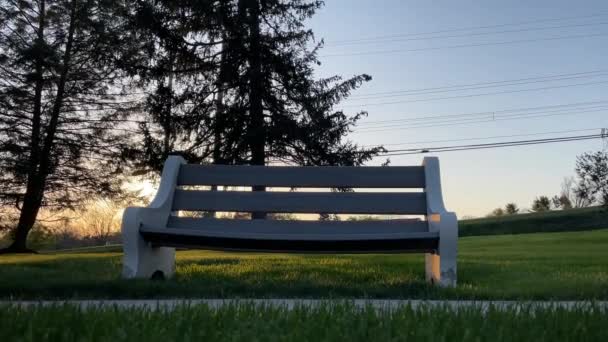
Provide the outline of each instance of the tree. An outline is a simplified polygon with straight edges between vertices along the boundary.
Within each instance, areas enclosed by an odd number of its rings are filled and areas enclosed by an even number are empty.
[[[538,196],[533,202],[531,210],[534,212],[541,212],[550,211],[551,207],[551,202],[547,196]]]
[[[519,209],[515,203],[508,203],[505,207],[505,213],[508,215],[513,215],[518,213],[520,209]]]
[[[499,217],[504,216],[505,212],[502,208],[496,208],[487,216],[490,217]]]
[[[572,204],[569,197],[567,195],[563,194],[559,196],[557,196],[557,195],[552,198],[552,202],[554,207],[556,208],[560,208],[563,210],[572,209]]]
[[[599,151],[594,153],[586,153],[578,157],[577,158],[575,171],[576,171],[578,178],[578,185],[576,190],[577,196],[586,199],[592,203],[597,202],[603,205],[608,205],[608,152],[603,151]]]
[[[164,74],[173,59],[181,61],[179,69],[199,86],[206,85],[203,89],[191,89],[200,96],[188,100],[197,110],[183,114],[189,118],[204,112],[197,120],[206,131],[195,135],[203,138],[196,144],[206,147],[194,151],[180,142],[168,150],[187,151],[186,158],[193,162],[207,163],[264,165],[270,163],[281,163],[305,165],[360,165],[382,151],[380,147],[362,148],[345,139],[365,111],[349,115],[335,108],[338,103],[371,77],[365,74],[346,79],[337,76],[321,79],[314,78],[314,66],[319,64],[317,54],[323,43],[314,41],[314,34],[303,24],[323,5],[321,1],[289,0],[248,0],[181,2],[160,0],[137,2],[148,5],[139,7],[140,17],[149,19],[136,21],[138,28],[144,22],[157,39],[153,45],[173,54],[168,63],[156,50],[151,56]],[[189,89],[188,78],[175,77],[173,89]],[[156,147],[149,154],[161,157],[145,158],[146,162],[163,159],[167,153]],[[171,97],[167,96],[159,102],[166,108]],[[265,191],[265,186],[254,186],[253,191]],[[263,218],[265,213],[254,213],[253,218]],[[174,115],[164,115],[171,120],[177,120]],[[152,146],[156,145],[146,141],[145,145]]]
[[[279,161],[304,165],[358,165],[374,156],[380,149],[363,149],[343,139],[365,113],[361,112],[350,117],[340,110],[334,110],[335,106],[361,84],[372,79],[366,74],[344,80],[338,76],[315,80],[313,66],[319,64],[317,54],[323,43],[315,44],[313,32],[304,26],[304,21],[313,16],[323,5],[321,1],[287,0],[238,0],[236,9],[229,11],[222,21],[228,40],[224,46],[230,67],[225,82],[227,88],[233,90],[233,94],[226,102],[226,107],[239,108],[244,115],[241,119],[244,131],[234,150],[241,154],[240,159],[245,162],[258,165]],[[308,48],[313,43],[313,49]]]
[[[563,209],[568,209],[568,202],[570,208],[579,208],[591,206],[593,202],[593,198],[589,198],[587,191],[581,191],[574,178],[572,177],[565,177],[562,183],[560,195],[558,196],[560,205]]]
[[[141,173],[151,172],[159,174],[168,155],[174,153],[179,153],[192,163],[205,163],[213,156],[214,130],[213,110],[216,104],[212,99],[217,95],[216,82],[217,52],[212,29],[211,14],[214,10],[211,6],[214,1],[178,2],[167,0],[146,0],[135,2],[126,15],[127,27],[132,43],[131,48],[122,55],[121,65],[133,78],[132,91],[145,95],[139,97],[143,108],[136,108],[135,115],[139,120],[138,132],[142,137],[131,151],[131,158],[136,161],[135,168]]]
[[[371,80],[370,76],[363,74],[344,80],[338,76],[315,80],[313,66],[319,64],[317,53],[322,46],[322,42],[315,44],[313,32],[305,27],[304,22],[315,14],[324,4],[320,1],[290,0],[240,0],[234,3],[235,10],[223,12],[222,24],[228,38],[224,48],[230,69],[225,80],[226,87],[234,92],[224,106],[240,113],[237,126],[242,132],[230,147],[233,159],[254,165],[264,165],[270,162],[281,162],[305,165],[359,165],[370,159],[379,152],[380,148],[363,149],[344,139],[354,125],[366,113],[360,112],[351,117],[333,107],[364,82]],[[255,186],[253,191],[265,191],[264,186]],[[264,218],[264,213],[254,213],[253,218]],[[236,136],[228,132],[227,137]]]
[[[121,92],[117,82],[120,78],[115,68],[114,57],[121,44],[120,31],[115,29],[119,22],[114,15],[121,5],[121,1],[83,0],[22,0],[0,2],[0,205],[15,206],[20,213],[14,232],[14,241],[5,252],[27,252],[26,239],[36,220],[41,207],[56,209],[77,206],[92,193],[103,196],[111,196],[120,192],[118,175],[121,171],[118,156],[123,146],[123,136],[111,130],[121,116],[120,109],[126,104],[115,101],[114,92]]]

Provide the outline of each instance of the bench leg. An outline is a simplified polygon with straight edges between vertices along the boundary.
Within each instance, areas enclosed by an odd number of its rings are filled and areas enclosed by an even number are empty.
[[[151,247],[141,236],[139,232],[139,226],[133,222],[123,216],[122,236],[123,240],[123,267],[122,276],[127,279],[136,278],[169,278],[173,276],[175,269],[175,249],[167,247]]]
[[[442,226],[439,231],[440,233],[438,253],[425,253],[425,266],[426,280],[431,283],[439,285],[443,287],[455,287],[457,283],[457,246],[458,230],[455,216],[453,219],[449,218],[444,222],[442,222]]]

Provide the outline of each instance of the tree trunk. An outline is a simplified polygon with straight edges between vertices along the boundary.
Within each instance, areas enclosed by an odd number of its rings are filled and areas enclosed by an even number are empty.
[[[38,146],[35,151],[31,150],[31,155],[36,154],[38,160],[36,164],[29,166],[28,182],[18,224],[16,228],[13,242],[4,252],[31,252],[26,245],[27,237],[34,225],[41,206],[51,161],[51,154],[60,114],[64,99],[65,93],[65,87],[70,66],[71,53],[75,28],[76,12],[76,2],[73,2],[70,17],[68,36],[64,53],[60,77],[57,86],[57,90],[50,120],[46,130],[46,135],[41,153],[38,155]],[[34,141],[34,136],[32,136],[32,143],[38,143],[38,136]],[[44,9],[44,0],[41,4],[41,9]]]
[[[218,165],[224,164],[224,161],[222,157],[221,147],[222,143],[222,134],[224,125],[223,121],[224,117],[224,76],[225,50],[226,44],[222,41],[220,56],[220,64],[216,86],[218,94],[215,102],[216,106],[214,129],[213,154],[212,153],[213,160],[213,164]],[[218,214],[214,211],[210,211],[207,216],[215,218]],[[218,191],[218,185],[211,185],[211,191]],[[221,36],[224,41],[226,36]]]
[[[26,242],[28,234],[35,222],[39,209],[41,200],[39,195],[40,189],[37,181],[40,152],[40,140],[42,105],[42,94],[44,82],[43,73],[43,69],[44,57],[39,55],[36,62],[35,69],[34,98],[32,117],[32,125],[30,147],[30,154],[28,160],[28,170],[25,193],[18,223],[14,233],[14,239],[11,245],[2,252],[11,252],[18,253],[31,251],[26,248]],[[39,4],[38,30],[36,44],[42,46],[44,43],[44,37],[46,25],[46,0],[41,0]]]
[[[266,137],[264,115],[262,101],[263,82],[262,78],[260,38],[260,8],[259,0],[249,0],[249,21],[248,19],[249,30],[249,104],[250,126],[248,139],[251,152],[251,165],[265,165],[266,158],[265,149]],[[266,212],[255,212],[251,214],[253,219],[266,219]],[[266,191],[265,185],[257,185],[252,187],[252,191]]]
[[[174,74],[174,69],[175,59],[173,51],[170,51],[169,61],[170,65],[170,69],[167,86],[169,93],[169,98],[164,100],[167,100],[162,125],[164,130],[163,153],[165,159],[168,158],[169,154],[173,152],[174,131],[171,126],[172,121],[173,105]]]

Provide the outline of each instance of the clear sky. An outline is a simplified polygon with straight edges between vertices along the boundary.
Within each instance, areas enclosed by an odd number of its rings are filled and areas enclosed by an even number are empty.
[[[608,1],[536,0],[461,0],[457,1],[355,0],[327,0],[326,5],[310,23],[318,38],[325,38],[326,46],[321,53],[320,77],[335,74],[347,76],[368,72],[374,79],[356,92],[357,97],[375,93],[534,78],[559,75],[567,75],[508,86],[504,83],[461,91],[442,91],[418,95],[366,98],[344,102],[344,108],[351,112],[361,108],[370,112],[360,129],[350,137],[360,144],[384,144],[391,149],[546,138],[545,137],[596,134],[608,124]],[[470,215],[481,216],[510,201],[526,209],[537,195],[557,195],[563,177],[574,175],[575,157],[583,152],[600,150],[603,146],[600,140],[470,151],[439,153],[446,204],[460,216]],[[421,120],[424,127],[412,127],[412,121],[373,130],[368,122],[479,112],[497,112],[493,115],[467,117],[438,121]],[[391,165],[407,165],[420,163],[424,155],[391,156]],[[571,131],[576,131],[535,136],[459,141],[452,140],[549,132]],[[371,43],[344,44],[344,40],[358,40],[390,35],[410,35],[405,37],[377,38]],[[543,108],[532,111],[528,108],[596,102],[607,102],[566,107]],[[527,108],[520,116],[503,120],[514,113],[499,111]],[[449,139],[442,143],[417,143],[409,145],[388,145]],[[458,29],[483,26],[488,28],[465,30]],[[370,164],[379,164],[384,159],[378,159]],[[460,45],[479,45],[466,47],[454,47]],[[421,35],[417,33],[445,32]],[[523,40],[528,42],[503,43]],[[498,92],[503,94],[478,95]]]

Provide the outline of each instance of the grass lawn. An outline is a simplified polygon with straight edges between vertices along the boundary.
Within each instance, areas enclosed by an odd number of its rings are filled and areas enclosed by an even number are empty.
[[[178,252],[177,277],[168,281],[120,280],[121,254],[114,252],[106,252],[0,256],[0,298],[36,299],[65,298],[151,298],[184,297],[213,298],[276,297],[321,298],[352,298],[513,299],[608,299],[608,230],[577,232],[487,236],[461,238],[459,242],[459,286],[455,289],[442,289],[425,284],[423,255],[315,255],[245,254],[199,251]]]
[[[180,307],[173,311],[160,310],[100,308],[83,311],[72,306],[22,309],[12,308],[0,308],[0,340],[7,341],[228,341],[429,341],[608,341],[608,313],[607,309],[578,310],[527,308],[517,312],[513,310],[500,311],[490,309],[486,313],[476,308],[461,309],[456,311],[448,308],[416,308],[404,307],[391,311],[383,311],[366,308],[361,309],[345,304],[312,308],[301,307],[290,311],[280,307],[260,307],[244,304],[211,309],[203,305],[188,307]]]

